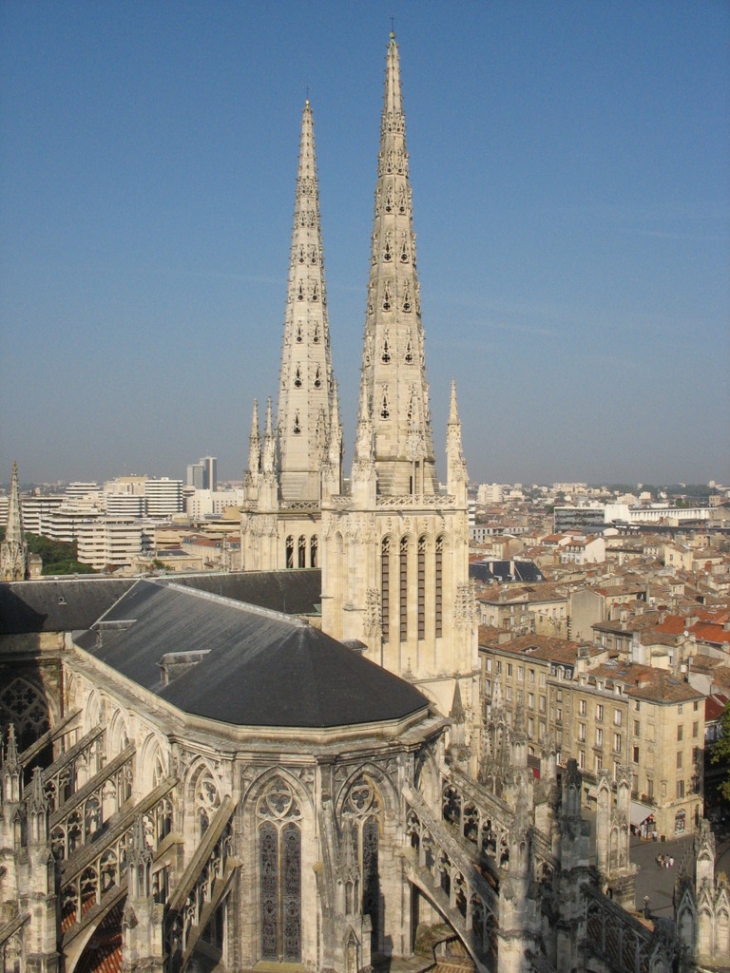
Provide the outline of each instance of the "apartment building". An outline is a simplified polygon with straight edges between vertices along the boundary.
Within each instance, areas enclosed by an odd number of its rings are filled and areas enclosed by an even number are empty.
[[[524,719],[529,755],[537,757],[543,744],[553,740],[561,766],[574,757],[584,776],[584,803],[589,806],[595,799],[599,771],[610,770],[615,780],[620,765],[632,768],[632,821],[637,827],[650,818],[658,833],[673,837],[694,829],[701,815],[704,732],[704,702],[702,694],[667,671],[632,662],[620,662],[610,656],[607,648],[533,635],[502,642],[494,634],[481,629],[479,643],[485,720],[488,716],[497,681],[505,709],[515,718]]]

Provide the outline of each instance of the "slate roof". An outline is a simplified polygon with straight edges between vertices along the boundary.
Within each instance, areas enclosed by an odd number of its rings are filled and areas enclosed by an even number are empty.
[[[360,656],[306,623],[272,612],[262,611],[187,588],[158,581],[140,580],[99,622],[97,628],[76,638],[76,644],[126,677],[185,712],[234,725],[319,728],[395,720],[426,708],[428,700],[413,686]],[[200,653],[208,650],[201,660],[164,686],[159,661],[168,653]]]
[[[203,574],[175,578],[173,583],[191,587],[227,598],[294,615],[318,613],[321,600],[321,571],[317,569]]]
[[[126,592],[135,584],[135,580],[93,576],[75,576],[61,579],[46,579],[0,584],[0,635],[86,630]],[[174,583],[240,601],[291,614],[317,614],[321,598],[321,570],[304,570],[267,572],[212,573],[175,577]]]
[[[87,629],[125,593],[135,582],[131,579],[123,579],[77,576],[58,580],[49,579],[0,584],[0,635],[20,634],[38,632],[59,632]]]

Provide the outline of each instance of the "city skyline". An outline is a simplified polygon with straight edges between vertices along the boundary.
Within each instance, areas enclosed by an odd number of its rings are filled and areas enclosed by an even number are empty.
[[[382,62],[392,14],[400,47],[435,444],[441,479],[450,379],[456,378],[466,457],[472,481],[703,482],[730,479],[728,394],[730,267],[727,113],[730,106],[730,7],[711,3],[693,9],[676,4],[453,5],[301,4],[286,3],[277,23],[265,5],[121,4],[7,5],[2,9],[1,152],[0,312],[4,332],[0,440],[3,468],[17,458],[23,481],[107,479],[129,470],[182,477],[196,454],[218,456],[221,480],[239,480],[246,464],[252,399],[276,398],[301,108],[309,95],[314,116],[333,358],[345,425],[345,472],[352,460],[382,86]]]

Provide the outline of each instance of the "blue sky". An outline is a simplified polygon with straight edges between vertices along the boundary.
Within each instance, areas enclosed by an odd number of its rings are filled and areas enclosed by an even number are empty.
[[[340,384],[348,471],[352,454],[386,45],[393,15],[400,51],[435,441],[442,474],[449,380],[456,378],[470,476],[477,481],[730,482],[730,3],[719,0],[429,2],[314,0],[258,2],[6,2],[0,5],[0,481],[17,457],[22,480],[105,479],[124,472],[178,476],[201,455],[217,455],[221,478],[240,478],[246,461],[252,401],[277,392],[301,109],[308,91],[314,113],[334,367]]]

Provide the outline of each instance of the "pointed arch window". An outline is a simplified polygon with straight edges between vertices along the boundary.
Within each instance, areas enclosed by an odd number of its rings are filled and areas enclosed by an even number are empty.
[[[444,539],[442,534],[436,539],[435,554],[435,604],[434,608],[435,626],[435,633],[436,637],[441,637],[443,633],[442,626],[443,598],[443,561]]]
[[[195,784],[195,809],[199,827],[199,834],[201,838],[207,830],[221,802],[217,786],[210,772],[206,767],[200,774]]]
[[[294,566],[294,539],[292,535],[288,535],[286,539],[285,561],[287,569],[292,569]]]
[[[399,192],[398,205],[398,210],[401,215],[406,212],[407,197],[406,188],[404,185],[401,185]]]
[[[383,258],[385,262],[390,262],[392,259],[392,255],[390,239],[390,236],[389,232],[386,236],[384,247]]]
[[[422,535],[418,540],[417,553],[417,615],[418,639],[425,639],[425,584],[426,562],[426,537]]]
[[[261,959],[271,961],[299,962],[301,957],[301,816],[298,805],[287,783],[282,778],[275,778],[258,805],[259,884],[260,902],[260,943]]]
[[[298,262],[303,265],[305,261],[305,251],[304,246],[300,244],[298,248]]]
[[[382,305],[384,311],[389,311],[391,308],[390,284],[386,281],[384,288],[383,301]]]
[[[408,538],[404,537],[400,539],[399,554],[399,627],[400,641],[403,642],[407,641],[408,633]]]
[[[385,204],[385,212],[389,214],[392,210],[392,190],[389,184],[386,191]]]
[[[296,334],[296,343],[302,343],[303,339],[302,327],[301,323],[297,323]],[[301,301],[302,296],[298,297]],[[300,286],[300,295],[301,293],[301,284]]]
[[[382,814],[381,802],[371,782],[363,776],[353,784],[343,808],[343,816],[349,843],[348,857],[356,863],[356,876],[351,888],[355,898],[361,889],[362,900],[361,905],[362,913],[370,916],[372,927],[371,949],[377,951],[381,944],[381,893],[379,871],[380,829]]]
[[[320,340],[320,335],[319,326],[316,322],[313,329],[313,337],[312,339],[314,344],[318,344]]]
[[[381,617],[382,637],[384,642],[387,642],[389,638],[389,612],[390,566],[390,537],[384,537],[381,543]]]
[[[300,302],[304,300],[304,288],[302,283],[300,281],[298,288],[297,294],[297,298]],[[297,341],[301,341],[301,330],[300,330],[297,337]]]
[[[297,364],[295,372],[294,384],[295,388],[301,388],[302,384],[301,369]]]
[[[404,360],[406,364],[412,364],[414,360],[414,357],[412,349],[412,344],[410,339],[408,339],[404,356]]]
[[[307,543],[305,535],[300,535],[298,543],[298,568],[306,568],[306,559]]]
[[[310,567],[314,568],[318,567],[318,539],[317,535],[313,535],[310,541]]]

